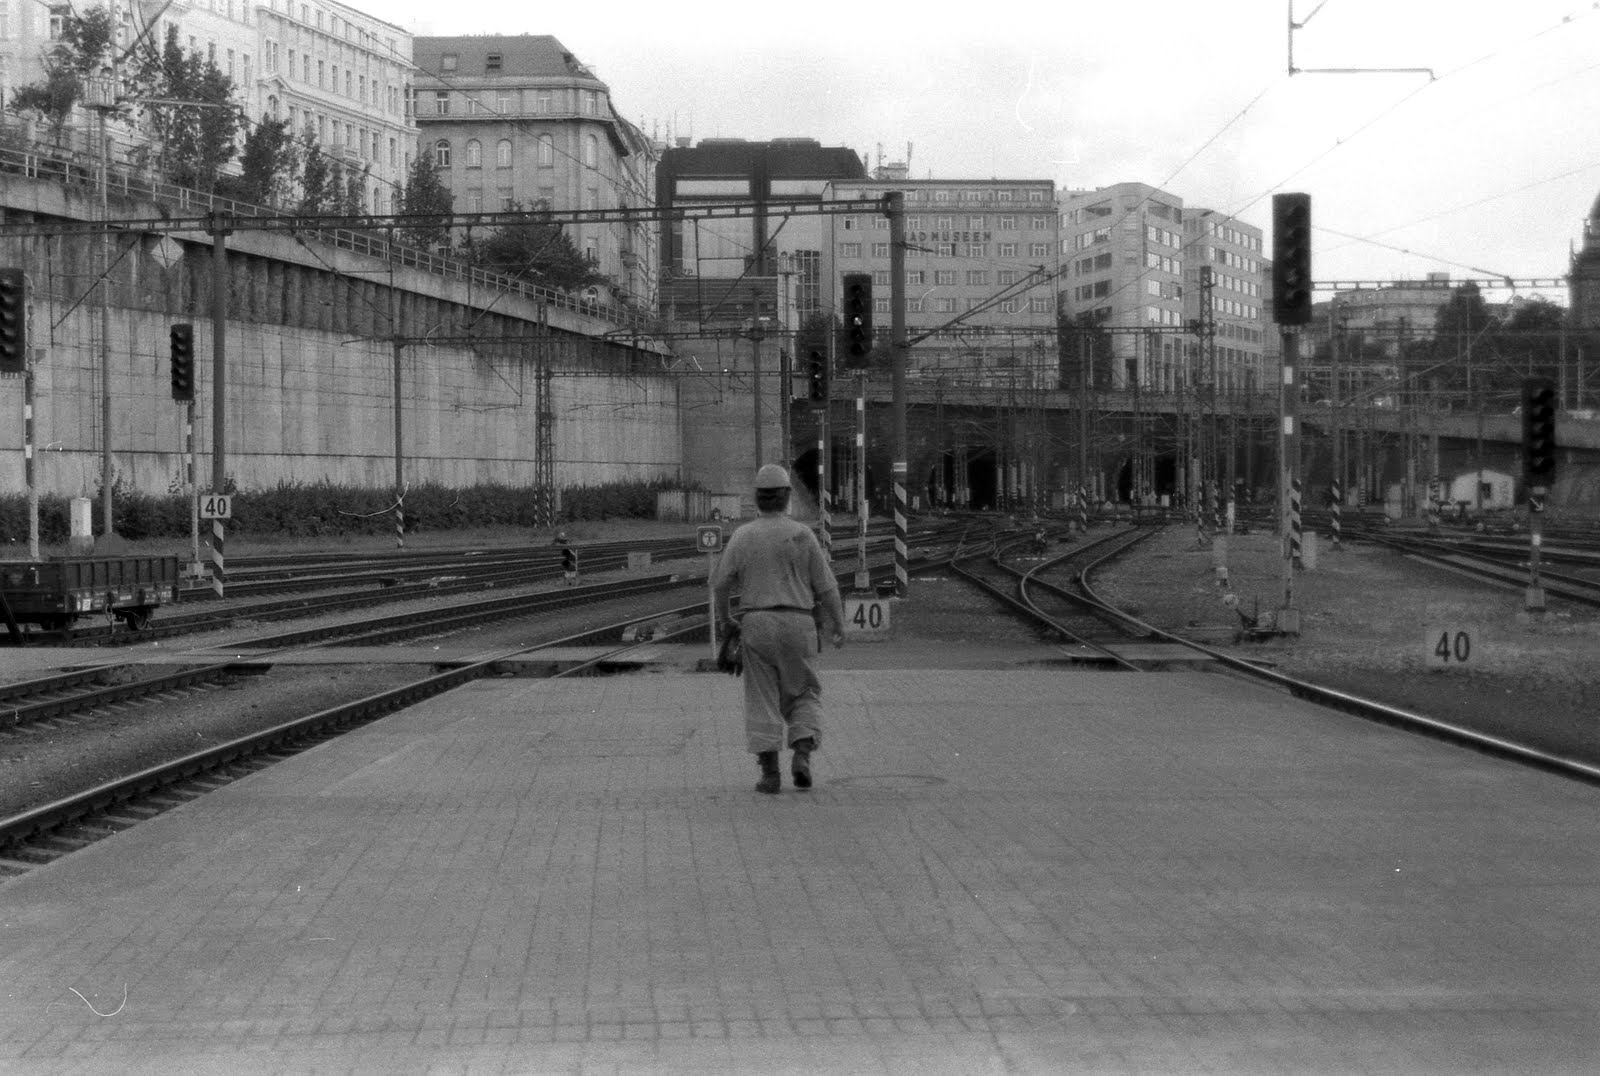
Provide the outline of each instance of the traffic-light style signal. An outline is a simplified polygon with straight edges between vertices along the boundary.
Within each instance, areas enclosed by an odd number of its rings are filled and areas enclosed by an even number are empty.
[[[172,400],[182,402],[191,402],[195,400],[193,327],[190,323],[173,324],[170,330],[171,357],[170,374]]]
[[[872,325],[873,303],[871,274],[853,273],[843,275],[844,302],[843,307],[845,346],[846,357],[844,364],[849,369],[865,369],[869,366],[868,357],[872,349],[873,329]]]
[[[812,401],[818,402],[827,401],[829,384],[827,356],[820,350],[814,349],[808,353],[807,367],[808,398]]]
[[[1305,325],[1311,322],[1313,285],[1311,265],[1311,210],[1310,195],[1302,193],[1286,193],[1273,195],[1273,262],[1272,275],[1274,320],[1277,324],[1296,326]]]
[[[1556,470],[1556,392],[1552,381],[1542,378],[1530,378],[1523,381],[1521,410],[1525,472],[1531,486],[1549,486]]]
[[[27,368],[26,285],[23,270],[19,268],[0,268],[0,373],[23,374]]]

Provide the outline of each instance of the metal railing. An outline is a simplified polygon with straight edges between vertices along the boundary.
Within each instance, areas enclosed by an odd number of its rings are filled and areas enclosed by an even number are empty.
[[[567,310],[632,330],[647,332],[657,323],[654,315],[629,306],[593,300],[562,290],[534,285],[371,232],[339,228],[299,231],[331,246],[495,292],[515,294],[548,307]],[[304,216],[240,201],[154,179],[123,157],[122,161],[113,161],[107,177],[107,195],[131,199],[142,199],[192,214],[215,212],[230,216],[262,218],[293,217],[303,221]],[[94,187],[101,172],[97,156],[62,146],[36,145],[28,149],[0,145],[0,173],[74,186]]]

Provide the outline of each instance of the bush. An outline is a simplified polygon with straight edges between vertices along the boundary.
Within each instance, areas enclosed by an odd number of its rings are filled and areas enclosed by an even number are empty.
[[[395,499],[392,491],[321,483],[282,483],[271,489],[234,492],[230,532],[264,539],[363,536],[393,532]],[[535,527],[539,524],[539,496],[534,488],[484,484],[460,489],[426,483],[407,489],[403,503],[405,532],[443,532],[495,525]],[[559,520],[565,522],[655,518],[656,492],[679,487],[664,479],[567,488],[561,492]],[[129,539],[184,538],[190,534],[190,500],[181,492],[157,495],[127,491],[119,483],[113,484],[113,514],[118,534]],[[55,494],[40,496],[40,543],[63,544],[70,538],[70,498]],[[29,531],[26,494],[0,494],[0,543],[26,542]],[[99,526],[99,501],[94,501],[95,527]]]

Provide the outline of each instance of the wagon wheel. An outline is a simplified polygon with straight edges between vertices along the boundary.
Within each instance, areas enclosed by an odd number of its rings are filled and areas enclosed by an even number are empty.
[[[116,616],[124,621],[130,631],[142,631],[148,628],[151,620],[152,610],[147,605],[116,610]]]

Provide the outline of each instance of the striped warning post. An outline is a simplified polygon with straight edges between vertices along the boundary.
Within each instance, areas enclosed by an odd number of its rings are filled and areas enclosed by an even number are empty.
[[[907,484],[908,463],[903,460],[896,460],[893,465],[892,471],[894,491],[894,562],[896,593],[903,598],[908,592]]]
[[[1301,559],[1302,537],[1302,501],[1301,482],[1297,476],[1291,479],[1289,531],[1290,559],[1297,562]]]
[[[1086,489],[1080,486],[1077,491],[1077,503],[1079,527],[1081,532],[1086,532],[1088,523],[1087,510],[1088,494]]]
[[[213,525],[211,559],[213,564],[212,589],[218,598],[223,597],[225,585],[225,564],[224,549],[225,543],[224,524],[221,519],[213,519]]]
[[[1340,547],[1342,539],[1342,487],[1339,481],[1335,480],[1331,486],[1332,500],[1331,538],[1334,546]]]
[[[397,548],[404,549],[404,513],[403,506],[397,502],[395,510],[396,536],[396,540]]]
[[[818,453],[817,475],[818,483],[818,504],[820,519],[820,539],[824,552],[831,557],[832,551],[832,533],[831,498],[828,489],[827,458],[826,454],[828,447],[826,436],[820,429],[817,443]]]

